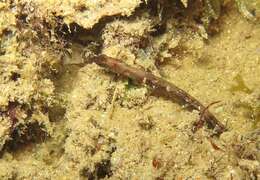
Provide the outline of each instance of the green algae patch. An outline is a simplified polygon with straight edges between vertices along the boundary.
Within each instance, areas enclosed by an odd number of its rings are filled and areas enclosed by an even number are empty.
[[[233,85],[230,89],[231,92],[243,92],[248,94],[252,93],[252,90],[247,87],[241,75],[239,73],[237,76],[236,75],[234,79],[236,84],[237,85]]]

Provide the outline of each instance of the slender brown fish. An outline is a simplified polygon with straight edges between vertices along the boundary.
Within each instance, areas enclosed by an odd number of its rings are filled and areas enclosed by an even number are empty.
[[[154,93],[157,95],[173,99],[178,101],[178,103],[182,103],[187,104],[190,108],[195,109],[202,113],[203,111],[203,117],[200,118],[200,122],[202,121],[207,123],[208,127],[214,129],[218,135],[225,131],[225,126],[209,111],[207,107],[206,107],[196,99],[183,90],[179,88],[173,84],[163,79],[143,70],[132,67],[124,63],[117,59],[109,57],[105,55],[101,55],[94,57],[91,61],[102,67],[106,68],[113,72],[129,78],[140,84],[145,84],[151,87]],[[196,126],[195,129],[196,131]]]

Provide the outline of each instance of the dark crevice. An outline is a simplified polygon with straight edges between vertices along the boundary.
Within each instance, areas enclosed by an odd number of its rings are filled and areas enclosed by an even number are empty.
[[[167,27],[166,23],[160,23],[158,24],[157,24],[153,27],[154,31],[149,34],[152,36],[158,36],[164,34],[166,31]]]
[[[16,72],[12,72],[11,75],[10,79],[13,81],[17,81],[21,76],[20,74]]]
[[[0,45],[0,56],[7,54],[6,53],[6,51],[5,50],[1,48],[1,43]]]
[[[48,136],[47,132],[44,131],[42,126],[37,123],[31,123],[27,125],[20,125],[15,128],[11,134],[11,140],[7,142],[6,143],[4,149],[8,152],[14,153],[24,151],[22,150],[26,148],[29,146],[33,146],[31,145],[40,143],[44,142],[47,138]]]
[[[47,108],[48,115],[50,122],[56,122],[60,120],[64,119],[64,117],[66,112],[66,108],[63,107],[59,105],[55,105],[55,106]]]
[[[97,180],[111,177],[112,175],[111,165],[111,161],[109,160],[103,160],[100,162],[96,163],[94,171],[91,172],[91,170],[87,168],[84,169],[80,172],[81,176],[85,177],[86,178],[89,180]]]
[[[111,161],[109,160],[105,160],[103,161],[99,162],[101,163],[97,163],[95,167],[96,171],[97,178],[100,179],[107,177],[110,177],[112,175],[111,166]]]
[[[117,19],[118,20],[130,20],[135,18],[140,15],[145,9],[145,11],[150,8],[151,8],[150,5],[151,3],[146,4],[145,0],[140,5],[140,6],[135,9],[133,13],[129,16],[122,16],[121,14],[117,14],[112,16],[105,16],[100,19],[99,22],[94,25],[91,29],[87,29],[83,27],[76,23],[70,23],[69,27],[65,25],[57,31],[57,34],[63,34],[63,36],[68,42],[73,43],[77,43],[86,46],[91,42],[95,42],[101,45],[102,43],[102,34],[103,30],[108,23],[112,22]],[[158,33],[159,35],[163,31],[165,27],[164,23],[160,24],[156,24],[155,26],[156,32],[154,32],[154,34]],[[62,19],[62,17],[59,18]]]
[[[32,114],[32,110],[28,106],[24,104],[20,104],[19,102],[15,101],[11,102],[9,102],[8,107],[7,105],[6,110],[2,110],[0,113],[1,116],[4,116],[9,118],[11,122],[11,126],[9,130],[10,138],[5,144],[2,150],[1,149],[1,153],[0,157],[2,156],[4,152],[7,152],[14,153],[23,151],[26,148],[31,146],[36,143],[40,143],[44,141],[48,136],[47,132],[45,130],[44,132],[44,127],[37,122],[31,122],[27,124],[19,124],[19,118],[17,114],[17,111],[24,111],[27,115],[27,119],[31,118]]]
[[[91,29],[86,29],[76,23],[72,23],[69,25],[71,32],[72,33],[67,33],[68,36],[66,38],[69,42],[73,43],[77,43],[82,45],[85,46],[92,42],[97,42],[98,44],[102,44],[102,42],[101,35],[104,28],[108,23],[113,21],[115,19],[121,17],[118,15],[113,15],[115,16],[110,16],[101,18],[98,23],[94,25]]]
[[[96,163],[94,167],[95,167],[94,170],[91,170],[91,169],[87,167],[83,168],[80,172],[80,176],[89,180],[97,180],[111,177],[112,176],[113,176],[111,160],[112,155],[116,150],[117,149],[115,143],[116,143],[115,139],[111,138],[109,138],[109,143],[111,148],[109,152],[109,157],[108,159],[104,159],[99,162]],[[94,155],[95,151],[93,154]]]
[[[0,37],[0,56],[5,55],[6,53],[5,45],[6,41],[8,44],[9,39],[13,36],[14,36],[14,32],[11,30],[7,28],[5,30],[4,28]]]

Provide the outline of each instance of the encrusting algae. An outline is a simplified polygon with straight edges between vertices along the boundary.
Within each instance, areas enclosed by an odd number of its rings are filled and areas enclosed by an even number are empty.
[[[152,179],[259,179],[260,115],[260,5],[258,0],[205,0],[197,1],[175,0],[109,0],[84,1],[80,0],[25,0],[17,1],[5,0],[0,2],[0,174],[0,179]],[[185,103],[177,104],[178,98],[171,99],[167,95],[180,92],[179,88],[183,90],[182,99]],[[202,104],[197,107],[190,108],[187,98],[189,94]],[[161,86],[165,81],[168,85],[155,94],[151,91]],[[140,73],[142,82],[137,83]],[[205,118],[207,113],[211,113],[210,118]],[[222,130],[217,132],[216,124]],[[194,123],[199,127],[194,131]],[[162,91],[166,96],[162,97]],[[172,92],[173,83],[175,88]]]

